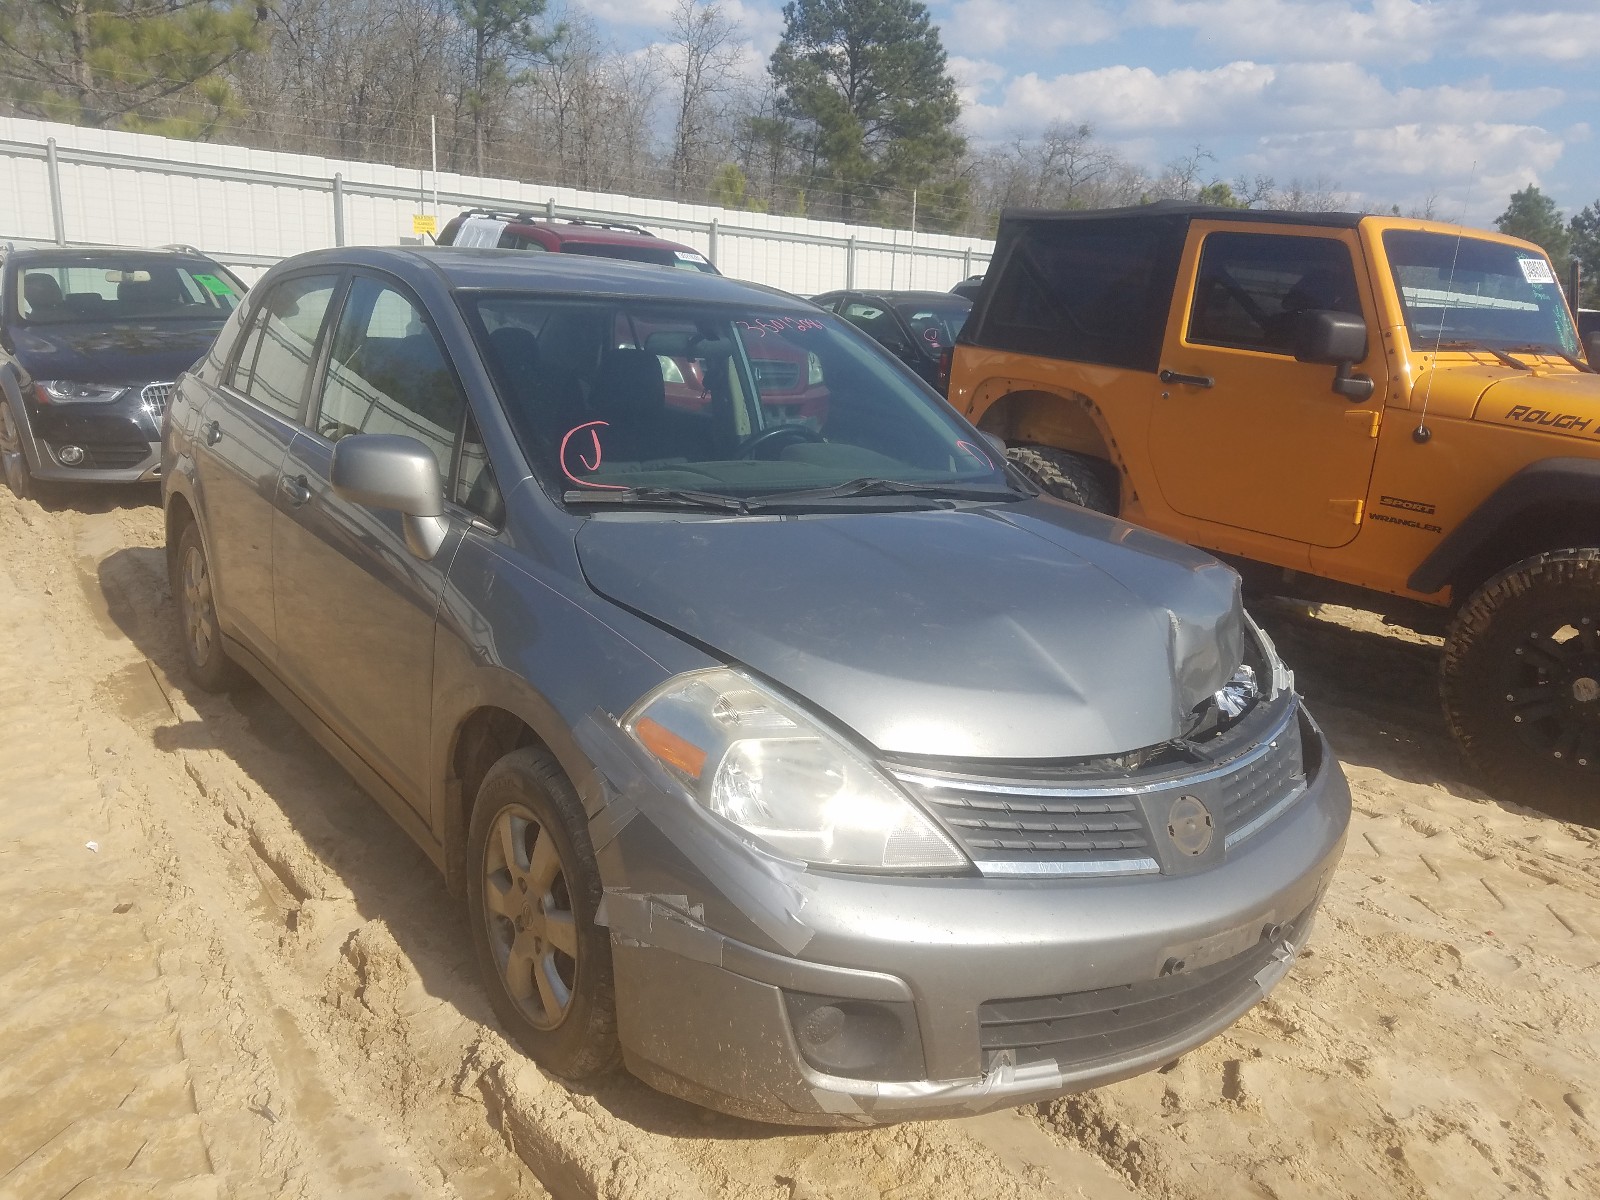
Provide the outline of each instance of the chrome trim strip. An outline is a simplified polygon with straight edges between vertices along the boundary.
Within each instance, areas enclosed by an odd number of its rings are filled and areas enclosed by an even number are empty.
[[[974,792],[986,794],[1072,798],[1135,796],[1176,786],[1202,783],[1231,774],[1257,761],[1271,752],[1296,716],[1299,706],[1292,703],[1281,720],[1250,749],[1226,762],[1197,773],[1168,773],[1157,779],[1134,785],[1093,785],[1082,787],[1055,785],[1032,785],[989,778],[945,775],[909,768],[886,767],[890,775],[902,783],[933,789]]]
[[[1225,849],[1231,849],[1238,843],[1252,836],[1281,815],[1297,801],[1306,794],[1308,786],[1303,777],[1301,781],[1274,804],[1259,813],[1244,825],[1228,833],[1225,839]]]
[[[1159,863],[1154,858],[1142,857],[1129,859],[1081,861],[1057,861],[973,860],[983,877],[1098,876],[1160,873]]]

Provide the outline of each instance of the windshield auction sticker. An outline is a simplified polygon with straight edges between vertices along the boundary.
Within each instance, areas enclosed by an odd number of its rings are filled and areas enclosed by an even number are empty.
[[[225,282],[215,275],[207,274],[194,274],[193,279],[208,291],[217,296],[228,297],[235,295],[233,289]]]
[[[1536,258],[1518,258],[1519,265],[1526,281],[1531,284],[1554,284],[1556,280],[1549,265],[1545,260]]]

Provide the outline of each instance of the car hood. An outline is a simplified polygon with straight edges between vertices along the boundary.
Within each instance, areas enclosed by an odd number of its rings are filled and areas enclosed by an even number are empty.
[[[1013,760],[1098,756],[1154,745],[1182,735],[1193,710],[1226,682],[1240,663],[1244,623],[1236,574],[1201,552],[1051,500],[972,509],[709,519],[607,515],[587,519],[576,539],[582,568],[598,593],[783,686],[885,753]]]
[[[1593,447],[1600,446],[1596,439],[1600,434],[1600,375],[1562,372],[1536,375],[1520,374],[1495,382],[1482,393],[1474,415],[1478,421],[1561,434],[1586,441]]]
[[[208,349],[222,325],[221,319],[161,323],[72,324],[18,327],[14,330],[15,356],[34,379],[60,379],[109,384],[132,384],[171,380],[194,365]]]

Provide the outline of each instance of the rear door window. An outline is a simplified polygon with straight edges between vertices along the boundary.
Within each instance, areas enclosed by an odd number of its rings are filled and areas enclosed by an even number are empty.
[[[434,452],[443,478],[451,469],[452,451],[466,405],[464,393],[436,335],[420,307],[401,291],[370,277],[355,278],[333,339],[321,403],[315,419],[315,431],[332,441],[357,433],[401,434],[415,438]]]
[[[338,282],[337,274],[297,276],[277,284],[266,297],[235,371],[234,386],[245,392],[252,400],[289,419],[299,418],[305,385],[311,371],[319,336]]]

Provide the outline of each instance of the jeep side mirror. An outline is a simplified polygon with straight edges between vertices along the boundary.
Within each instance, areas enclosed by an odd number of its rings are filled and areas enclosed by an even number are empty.
[[[1296,326],[1293,346],[1296,359],[1302,362],[1337,366],[1331,390],[1359,404],[1373,394],[1376,386],[1370,377],[1353,373],[1353,364],[1364,359],[1368,351],[1367,330],[1363,317],[1333,310],[1311,310],[1302,314]]]
[[[355,434],[335,442],[329,480],[336,495],[355,504],[401,512],[407,547],[415,557],[431,561],[441,548],[449,527],[443,512],[443,491],[438,464],[433,452],[416,439],[405,435]]]

